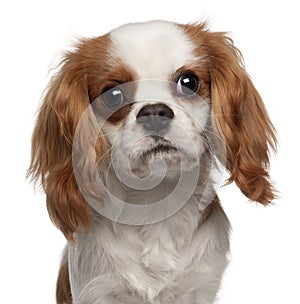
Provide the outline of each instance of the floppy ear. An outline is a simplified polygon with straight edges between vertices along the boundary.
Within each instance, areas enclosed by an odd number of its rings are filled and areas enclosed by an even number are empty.
[[[52,79],[40,109],[38,115],[32,139],[32,155],[31,162],[28,173],[34,180],[41,179],[41,183],[46,194],[47,206],[51,219],[55,224],[64,234],[68,240],[73,241],[73,232],[79,232],[81,228],[88,229],[91,222],[91,215],[87,203],[79,190],[74,174],[72,164],[72,146],[74,134],[78,123],[83,113],[89,104],[89,99],[86,77],[83,66],[79,63],[75,53],[70,53],[66,57],[59,73]]]
[[[220,131],[220,135],[224,138],[226,147],[227,168],[230,173],[229,182],[235,181],[240,190],[250,199],[261,203],[265,205],[271,202],[275,198],[274,189],[270,181],[268,172],[269,164],[269,148],[276,149],[276,141],[275,130],[270,120],[260,96],[243,67],[242,57],[239,51],[233,44],[232,40],[222,33],[211,33],[207,32],[207,40],[210,62],[211,86],[212,111],[215,118],[215,128]]]

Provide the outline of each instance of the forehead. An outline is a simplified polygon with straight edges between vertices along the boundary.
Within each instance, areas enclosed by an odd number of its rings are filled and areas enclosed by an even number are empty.
[[[162,21],[150,21],[152,22],[129,24],[125,25],[115,30],[110,33],[111,44],[109,52],[113,58],[117,58],[129,67],[135,72],[139,79],[168,79],[169,75],[173,73],[182,66],[192,63],[195,59],[194,51],[195,47],[191,40],[190,40],[181,26],[174,23]]]

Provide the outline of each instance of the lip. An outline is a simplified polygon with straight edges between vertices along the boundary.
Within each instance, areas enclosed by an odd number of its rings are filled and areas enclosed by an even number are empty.
[[[152,156],[159,155],[179,154],[179,148],[177,147],[169,141],[168,140],[156,137],[155,140],[155,142],[150,145],[147,149],[143,151],[141,155],[141,159],[145,160]]]

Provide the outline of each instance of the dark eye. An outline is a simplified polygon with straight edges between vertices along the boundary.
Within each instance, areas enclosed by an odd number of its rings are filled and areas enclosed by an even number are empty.
[[[105,107],[106,107],[112,110],[117,109],[122,106],[122,105],[125,101],[125,96],[121,89],[117,87],[109,89],[106,92],[102,94],[101,99],[101,100]]]
[[[177,92],[181,95],[187,96],[191,96],[198,92],[200,88],[200,82],[197,76],[196,75],[189,73],[184,74],[180,75],[177,81],[177,85],[176,88]]]

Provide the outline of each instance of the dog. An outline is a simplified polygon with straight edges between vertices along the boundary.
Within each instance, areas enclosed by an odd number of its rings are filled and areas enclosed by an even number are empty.
[[[205,23],[183,25],[165,21],[150,21],[124,25],[101,37],[82,39],[73,50],[66,53],[57,72],[51,80],[38,113],[32,140],[32,158],[28,174],[36,181],[40,180],[46,195],[46,202],[51,219],[68,240],[58,277],[56,295],[58,304],[133,304],[137,303],[168,304],[207,304],[215,301],[223,273],[228,263],[230,224],[220,204],[217,193],[225,172],[230,175],[226,183],[235,182],[245,196],[264,205],[270,204],[277,194],[269,178],[269,153],[276,148],[276,133],[260,96],[245,70],[241,53],[226,33],[210,31]]]

